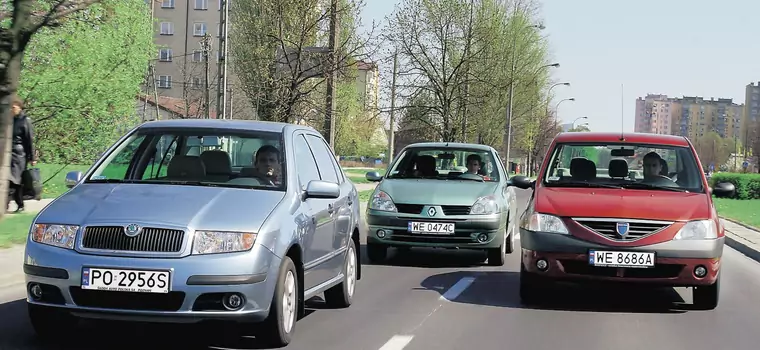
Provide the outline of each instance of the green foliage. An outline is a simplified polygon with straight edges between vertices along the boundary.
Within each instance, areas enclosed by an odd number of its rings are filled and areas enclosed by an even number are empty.
[[[760,174],[738,173],[714,173],[711,178],[711,182],[713,185],[720,182],[731,182],[736,188],[736,195],[732,198],[745,200],[750,199],[760,199]]]
[[[706,167],[710,164],[715,164],[717,170],[721,165],[725,165],[729,159],[731,154],[738,150],[738,145],[733,138],[723,138],[716,132],[712,131],[692,141],[702,164]],[[729,165],[733,167],[733,163]]]
[[[153,43],[153,26],[150,20],[150,10],[143,0],[106,0],[66,20],[59,28],[44,28],[34,36],[26,51],[20,90],[28,105],[27,112],[35,123],[36,145],[43,162],[89,164],[120,136],[140,121],[135,115],[136,97],[144,77],[147,61],[156,56],[156,49]]]
[[[384,139],[380,139],[375,135],[382,130],[382,125],[379,119],[371,115],[362,108],[360,93],[357,90],[356,85],[353,81],[340,83],[337,87],[336,106],[336,144],[335,148],[336,154],[354,156],[377,156],[387,146]]]

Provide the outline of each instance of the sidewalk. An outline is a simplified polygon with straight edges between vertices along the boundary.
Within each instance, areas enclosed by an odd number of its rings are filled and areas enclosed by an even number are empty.
[[[760,262],[760,232],[745,225],[737,223],[728,219],[722,218],[721,220],[724,224],[726,239],[726,244],[730,247],[740,252],[754,260]]]

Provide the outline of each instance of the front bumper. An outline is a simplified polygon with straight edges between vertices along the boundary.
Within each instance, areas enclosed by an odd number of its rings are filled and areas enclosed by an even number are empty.
[[[133,321],[190,323],[208,320],[224,320],[254,322],[263,320],[268,315],[276,283],[276,278],[281,259],[261,245],[256,243],[250,252],[193,256],[178,258],[131,258],[82,254],[75,251],[28,242],[25,255],[24,268],[26,276],[27,303],[66,309],[77,317]],[[170,270],[170,293],[151,293],[86,290],[81,288],[82,267],[95,267],[121,269]],[[246,302],[239,310],[229,311],[223,307],[221,300],[226,293],[238,293],[244,296]],[[39,284],[42,290],[42,298],[35,298],[30,291],[33,284]]]
[[[572,236],[540,232],[534,232],[521,229],[522,262],[527,272],[551,279],[572,281],[636,283],[676,287],[708,285],[715,283],[719,274],[724,243],[724,238],[700,241],[670,241],[656,244],[633,247],[618,247],[601,245],[581,240]],[[592,266],[589,262],[589,252],[591,250],[654,252],[656,258],[654,268],[625,268]],[[703,277],[695,276],[695,269],[699,266],[706,268],[707,274]],[[542,259],[548,261],[548,268],[543,271],[537,268],[537,262]]]
[[[367,234],[367,242],[392,246],[454,248],[476,249],[497,248],[502,244],[506,228],[506,213],[500,213],[489,215],[462,215],[435,217],[431,217],[401,213],[379,211],[369,209],[366,218],[369,230]],[[455,224],[454,234],[440,234],[442,235],[412,233],[407,230],[409,221],[424,222],[443,222]],[[382,239],[378,235],[379,230],[384,230],[386,234]],[[486,235],[485,239],[477,239],[482,234]]]

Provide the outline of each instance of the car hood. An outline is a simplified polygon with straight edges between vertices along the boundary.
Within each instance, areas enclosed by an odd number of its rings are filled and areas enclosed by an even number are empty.
[[[420,179],[386,179],[379,185],[379,189],[387,193],[395,203],[411,204],[436,205],[472,205],[478,197],[494,194],[498,184],[493,182],[480,182],[464,180],[442,180]]]
[[[643,219],[671,221],[680,221],[710,218],[709,201],[704,193],[689,193],[665,191],[633,190],[629,189],[579,188],[555,188],[541,187],[535,197],[537,212],[566,217],[597,217]]]
[[[79,225],[134,223],[187,227],[193,229],[226,230],[232,231],[245,230],[258,230],[279,202],[283,199],[285,192],[248,189],[156,184],[90,184],[84,183],[66,193],[46,207],[38,216],[37,222]]]

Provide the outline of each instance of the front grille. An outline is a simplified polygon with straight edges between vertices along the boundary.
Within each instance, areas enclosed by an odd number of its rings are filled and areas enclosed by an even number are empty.
[[[147,252],[158,252],[169,253],[181,251],[184,237],[184,231],[180,230],[157,228],[143,228],[142,232],[134,237],[127,236],[124,232],[124,227],[120,226],[90,226],[85,228],[82,244],[83,248],[92,249],[122,251]]]
[[[406,204],[396,203],[395,205],[399,213],[414,214],[419,214],[421,213],[424,206],[423,205],[413,204]]]
[[[442,209],[445,215],[449,216],[456,215],[469,215],[471,208],[471,206],[442,206]]]
[[[615,241],[634,241],[655,233],[667,228],[671,223],[651,221],[628,221],[624,220],[612,221],[602,221],[577,219],[576,222],[602,236]],[[622,235],[617,232],[617,223],[622,222],[628,223],[629,227],[625,235]]]
[[[79,287],[70,287],[70,293],[75,304],[84,307],[112,309],[155,311],[175,311],[179,310],[183,303],[185,298],[185,293],[175,291],[167,293],[151,293],[86,290]]]

